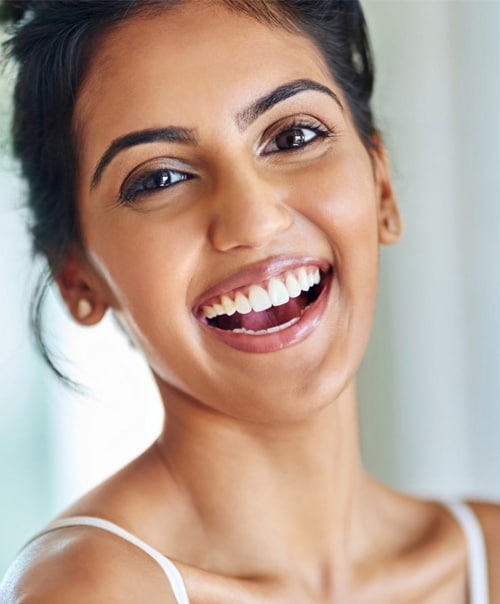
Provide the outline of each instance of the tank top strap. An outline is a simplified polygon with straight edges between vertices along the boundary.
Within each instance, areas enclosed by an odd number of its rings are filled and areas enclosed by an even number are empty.
[[[444,504],[462,528],[466,539],[468,554],[468,570],[469,596],[470,604],[489,604],[488,570],[486,550],[483,533],[479,522],[473,510],[466,504],[462,502],[449,502]]]
[[[164,572],[169,582],[178,604],[189,604],[189,601],[184,582],[180,573],[176,567],[170,560],[148,544],[114,523],[97,517],[85,516],[74,516],[55,521],[51,523],[43,530],[32,537],[29,542],[33,541],[39,537],[53,531],[69,527],[84,526],[98,528],[113,534],[121,538],[137,547],[143,551],[157,562]]]
[[[486,551],[482,529],[476,516],[470,507],[462,502],[442,502],[461,527],[466,539],[468,555],[469,604],[489,604],[488,572]],[[29,543],[52,531],[68,527],[81,526],[95,527],[111,533],[136,546],[156,561],[163,570],[168,580],[178,604],[190,604],[183,579],[177,568],[170,560],[148,544],[114,523],[100,518],[87,516],[76,516],[62,519],[51,523],[43,530],[33,536]]]

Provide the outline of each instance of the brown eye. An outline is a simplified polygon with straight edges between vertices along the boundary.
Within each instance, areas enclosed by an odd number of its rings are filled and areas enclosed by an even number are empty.
[[[171,185],[171,176],[169,171],[160,171],[152,174],[143,180],[143,189],[147,191],[165,187]]]
[[[311,143],[318,138],[325,138],[329,136],[330,132],[322,126],[316,125],[304,125],[296,124],[288,127],[282,130],[272,138],[262,151],[263,155],[279,152],[286,152],[300,149]]]
[[[275,144],[278,150],[283,150],[290,149],[302,146],[306,141],[306,136],[303,129],[298,128],[294,128],[281,133],[275,138]]]
[[[125,183],[122,190],[121,197],[125,203],[134,201],[142,195],[152,194],[157,191],[168,188],[178,183],[192,178],[191,174],[186,173],[175,170],[165,169],[160,169],[147,172],[136,177]]]

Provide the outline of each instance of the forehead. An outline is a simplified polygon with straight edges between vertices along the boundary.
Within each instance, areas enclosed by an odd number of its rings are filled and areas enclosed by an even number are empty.
[[[75,113],[79,133],[91,139],[104,129],[108,137],[118,136],[127,130],[173,123],[193,127],[216,107],[220,116],[227,108],[236,111],[252,98],[284,81],[307,77],[331,81],[330,75],[320,52],[309,38],[262,22],[214,3],[188,2],[177,7],[151,15],[131,18],[104,36],[97,49],[78,100]]]

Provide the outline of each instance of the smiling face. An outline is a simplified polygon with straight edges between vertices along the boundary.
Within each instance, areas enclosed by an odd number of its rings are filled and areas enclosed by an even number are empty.
[[[357,134],[343,96],[315,45],[304,37],[268,26],[214,4],[187,3],[154,17],[130,19],[103,39],[77,103],[75,118],[79,140],[79,210],[86,260],[70,260],[58,283],[71,308],[82,291],[100,308],[110,305],[145,352],[165,398],[197,400],[230,414],[255,419],[278,417],[285,411],[299,415],[336,397],[353,377],[366,346],[376,294],[379,241],[391,242],[398,234],[390,229],[398,218],[382,151],[371,158]]]

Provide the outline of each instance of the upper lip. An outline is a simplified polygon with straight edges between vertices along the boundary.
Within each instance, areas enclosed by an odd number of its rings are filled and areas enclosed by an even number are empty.
[[[320,268],[321,271],[327,272],[332,264],[323,258],[310,256],[277,256],[248,265],[240,269],[228,277],[221,280],[207,289],[195,299],[193,306],[194,313],[205,303],[211,299],[241,288],[266,281],[287,271],[297,269],[303,266],[312,266]]]

